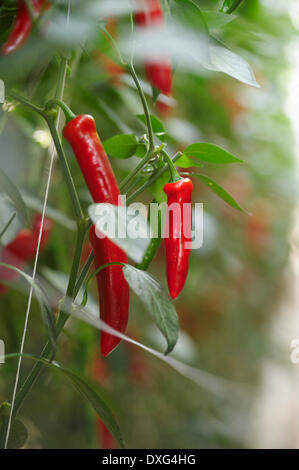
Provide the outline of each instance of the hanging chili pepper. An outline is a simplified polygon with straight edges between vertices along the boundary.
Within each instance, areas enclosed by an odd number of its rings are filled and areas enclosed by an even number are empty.
[[[1,262],[17,267],[19,269],[23,269],[27,262],[28,262],[34,258],[36,253],[42,215],[36,215],[33,220],[33,230],[25,229],[21,230],[15,239],[13,240],[3,248],[1,255]],[[45,217],[42,232],[40,246],[40,253],[44,250],[48,242],[51,232],[53,224],[51,220]],[[0,281],[8,281],[12,282],[18,279],[19,275],[16,271],[0,266]],[[1,284],[0,285],[0,293],[6,292],[7,287]]]
[[[172,74],[171,63],[168,57],[162,57],[160,58],[147,60],[145,64],[145,72],[150,83],[156,88],[166,95],[170,95],[172,90]],[[140,0],[142,4],[142,10],[135,12],[135,20],[137,25],[142,28],[146,28],[153,27],[162,28],[164,24],[163,10],[159,0]]]
[[[166,233],[165,242],[167,269],[167,276],[168,286],[170,294],[173,299],[177,297],[183,288],[187,277],[189,264],[190,247],[185,244],[190,244],[191,240],[192,226],[192,213],[191,209],[192,181],[188,178],[181,178],[169,183],[164,186],[164,191],[168,197],[167,204]],[[190,205],[186,207],[184,212],[184,205]]]
[[[32,20],[24,0],[18,0],[18,6],[17,13],[13,27],[10,33],[9,37],[2,47],[2,54],[6,56],[10,54],[25,44],[29,37],[31,31],[32,25]],[[46,0],[31,0],[32,4],[33,10],[36,15],[41,11],[42,7],[48,8],[51,4]]]
[[[122,266],[115,265],[107,267],[99,272],[96,276],[100,301],[100,312],[102,320],[115,329],[121,332],[125,332],[128,320],[129,292],[129,288],[122,271]],[[120,248],[107,238],[98,238],[95,229],[93,225],[90,230],[90,241],[92,245],[94,253],[96,269],[107,263],[118,262],[127,263],[127,256]],[[103,356],[107,356],[118,345],[121,340],[117,337],[103,331],[101,335],[101,352]]]
[[[64,129],[63,134],[72,147],[92,197],[96,203],[108,203],[116,205],[121,204],[120,193],[116,179],[109,161],[96,130],[94,119],[88,115],[79,115],[68,122]],[[100,311],[101,317],[108,325],[121,332],[125,332],[128,319],[129,297],[129,287],[124,277],[121,266],[114,265],[101,270],[97,275],[97,280],[100,302]],[[94,252],[96,269],[107,263],[118,262],[127,263],[127,257],[123,250],[106,237],[98,238],[95,233],[95,229],[93,225],[90,230],[90,240]],[[101,354],[106,356],[119,344],[120,339],[103,331],[101,337]]]

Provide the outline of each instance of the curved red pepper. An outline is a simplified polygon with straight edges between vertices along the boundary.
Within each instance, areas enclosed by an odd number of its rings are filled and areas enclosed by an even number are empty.
[[[10,54],[22,46],[27,41],[31,31],[32,25],[32,21],[25,2],[24,0],[19,0],[17,13],[14,25],[8,39],[2,47],[2,54],[6,56]],[[34,12],[37,14],[40,12],[44,4],[48,3],[47,0],[31,0]]]
[[[172,74],[171,63],[168,57],[164,57],[156,60],[146,60],[145,67],[146,74],[150,83],[164,94],[166,95],[170,95],[172,90]],[[142,0],[142,11],[137,11],[135,14],[135,20],[137,25],[144,28],[151,27],[163,27],[164,23],[163,10],[159,0]]]
[[[183,178],[175,182],[167,183],[164,187],[164,191],[168,197],[167,206],[166,233],[165,242],[168,286],[170,294],[173,299],[177,297],[183,288],[188,274],[189,262],[190,248],[185,246],[186,242],[191,242],[192,228],[192,214],[191,209],[184,214],[183,207],[184,204],[192,204],[191,196],[192,194],[192,181],[188,178]]]
[[[25,229],[21,230],[15,239],[5,246],[4,247],[1,253],[1,262],[14,266],[22,270],[27,263],[34,258],[36,253],[41,221],[41,215],[35,215],[33,222],[33,230]],[[44,250],[48,242],[51,232],[53,224],[51,220],[45,217],[44,222],[40,245],[40,253]],[[13,282],[18,279],[19,275],[16,271],[0,266],[0,280]],[[1,284],[0,285],[0,293],[6,292],[7,287]]]
[[[73,119],[65,126],[63,134],[72,147],[90,192],[95,202],[101,203],[105,202],[116,205],[120,204],[119,198],[120,193],[114,173],[96,130],[94,119],[88,115],[79,115]],[[124,277],[121,266],[111,266],[104,269],[97,274],[97,279],[100,302],[100,309],[101,317],[108,325],[121,332],[125,332],[128,320],[129,296],[129,287]],[[95,267],[97,268],[104,264],[112,262],[127,262],[127,256],[120,248],[107,238],[97,238],[94,225],[90,230],[90,240],[93,248],[95,259]],[[101,337],[101,354],[106,356],[119,344],[120,339],[110,334],[102,332]]]

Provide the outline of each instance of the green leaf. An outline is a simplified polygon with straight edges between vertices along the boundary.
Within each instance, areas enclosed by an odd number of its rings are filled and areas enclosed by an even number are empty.
[[[211,36],[210,37],[210,43],[209,47],[210,63],[206,68],[216,71],[222,72],[248,85],[258,88],[260,87],[256,80],[253,72],[250,66],[246,60],[242,57],[229,49],[223,44],[219,41]]]
[[[143,158],[147,152],[147,148],[146,144],[142,143],[139,143],[136,148],[135,152],[135,156],[140,157],[138,158]]]
[[[206,21],[208,25],[209,29],[220,29],[237,18],[237,15],[227,15],[227,14],[211,10],[202,11],[202,12]]]
[[[104,148],[108,155],[117,158],[122,159],[126,159],[132,157],[135,153],[138,144],[138,140],[135,134],[121,134],[113,137],[107,140],[103,144]]]
[[[49,301],[46,294],[42,288],[38,285],[36,280],[33,281],[32,277],[28,275],[19,269],[14,266],[0,262],[0,266],[2,266],[12,270],[16,272],[26,280],[32,287],[36,298],[39,304],[42,318],[49,340],[50,341],[54,352],[56,351],[56,327],[54,314]]]
[[[190,158],[185,154],[183,154],[176,162],[176,166],[178,166],[182,168],[199,167],[203,167],[203,165],[199,162],[195,161]]]
[[[50,362],[46,359],[41,358],[37,356],[29,354],[22,354],[22,357],[31,359],[42,363],[58,371],[70,379],[72,383],[82,396],[86,398],[112,434],[123,449],[124,445],[121,433],[117,422],[113,414],[98,390],[99,387],[82,377],[78,374],[68,369],[61,367],[57,362]],[[5,355],[5,359],[15,358],[21,355],[18,353]]]
[[[166,339],[168,345],[165,354],[171,353],[178,339],[179,323],[177,313],[169,297],[162,289],[158,281],[152,276],[145,272],[128,265],[124,265],[123,272],[126,279],[131,288],[139,298],[149,312],[154,318],[158,327]]]
[[[0,191],[6,193],[12,201],[20,214],[23,218],[28,227],[30,224],[26,206],[24,201],[18,189],[9,177],[0,169]]]
[[[180,21],[186,23],[192,27],[200,30],[203,32],[207,32],[207,25],[202,11],[196,3],[191,0],[175,0],[174,5],[174,14],[178,17]]]
[[[155,116],[154,115],[150,115],[151,124],[152,124],[153,133],[163,142],[165,141],[165,136],[166,132],[163,124],[162,121]],[[141,120],[145,125],[146,123],[145,114],[140,114],[136,116],[139,120]]]
[[[28,438],[28,433],[27,429],[23,423],[19,419],[15,419],[12,423],[10,432],[10,436],[8,442],[8,449],[18,449],[22,448],[25,444]],[[7,402],[3,402],[0,406],[0,435],[2,435],[2,431],[7,429],[8,420],[11,406],[11,404]]]
[[[187,147],[184,151],[184,155],[186,155],[189,157],[193,157],[206,162],[211,163],[221,164],[234,163],[242,163],[243,161],[234,156],[228,152],[217,146],[213,144],[207,143],[194,143]]]
[[[232,207],[242,212],[245,212],[228,192],[209,177],[202,175],[197,174],[196,176],[213,191],[222,199]]]

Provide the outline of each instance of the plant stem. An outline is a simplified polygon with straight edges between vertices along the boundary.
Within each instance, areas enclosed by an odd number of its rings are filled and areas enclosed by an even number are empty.
[[[165,150],[162,149],[161,152],[166,162],[167,164],[168,162],[168,167],[170,171],[171,175],[171,178],[172,182],[178,181],[180,178],[180,176],[177,170],[176,169],[174,164],[172,160]]]
[[[162,231],[161,225],[162,227],[161,220],[161,212],[159,209],[158,216],[158,230],[157,237],[152,237],[149,245],[147,249],[141,262],[140,263],[135,265],[136,268],[142,270],[147,270],[155,255],[161,243],[161,229]],[[149,213],[148,219],[150,222],[150,210]]]
[[[89,270],[94,260],[94,256],[93,252],[91,252],[85,264],[82,269],[77,281],[74,292],[74,296],[76,297],[79,292],[79,291],[85,280]]]
[[[47,102],[45,108],[47,109],[51,108],[55,106],[59,106],[61,108],[64,113],[67,122],[68,122],[76,117],[75,115],[67,105],[62,101],[58,99],[52,99]]]
[[[76,215],[78,228],[75,252],[74,256],[69,280],[67,290],[67,295],[74,300],[80,288],[77,282],[77,278],[83,245],[85,237],[86,231],[89,225],[88,219],[84,218],[80,203],[60,140],[57,129],[58,125],[53,118],[45,113],[45,111],[32,104],[25,99],[13,93],[12,95],[19,101],[32,109],[42,115],[47,122],[56,148],[57,153],[60,159]],[[16,395],[12,417],[14,419],[21,407],[26,397],[37,379],[42,368],[42,363],[36,363],[20,388]],[[62,100],[64,91],[67,63],[66,59],[62,57],[59,70],[59,77],[54,99]],[[56,324],[57,338],[63,328],[68,316],[60,310],[59,316]],[[41,357],[47,358],[53,349],[48,341],[42,350]],[[5,424],[1,437],[5,436],[7,431],[7,427]],[[85,276],[81,277],[84,281]]]
[[[0,233],[0,241],[3,235],[4,235],[6,231],[9,227],[12,222],[16,216],[17,214],[18,213],[14,212],[6,224],[3,229]]]
[[[220,10],[220,12],[227,13],[225,14],[230,14],[234,12],[234,10],[238,8],[238,7],[242,2],[244,0],[235,0],[231,5],[230,7],[226,7],[225,5],[225,1],[224,3]]]
[[[120,184],[120,190],[122,191],[136,174],[140,171],[147,162],[151,159],[155,149],[153,131],[151,122],[150,115],[146,99],[141,86],[134,68],[133,63],[127,66],[128,73],[130,73],[134,81],[141,100],[144,112],[146,122],[149,145],[148,152],[140,162],[129,174]]]
[[[133,200],[141,193],[150,186],[168,170],[169,170],[169,165],[167,164],[162,168],[151,176],[148,181],[131,195],[128,197],[126,202],[129,203]],[[183,153],[179,152],[172,158],[172,162],[174,162],[180,158],[182,154]]]
[[[62,168],[64,175],[69,191],[75,213],[76,214],[77,222],[78,224],[83,218],[83,214],[80,203],[79,199],[73,180],[64,151],[61,144],[60,138],[57,131],[54,121],[51,117],[47,117],[46,120],[54,142],[56,149]]]
[[[9,91],[8,94],[13,98],[19,102],[30,108],[45,118],[45,113],[43,108],[38,107],[38,106],[31,103],[30,101],[23,97],[12,91]]]
[[[68,61],[66,57],[61,56],[61,61],[59,67],[58,75],[58,79],[54,98],[60,100],[62,100],[64,92],[65,83],[67,67],[68,67]]]
[[[153,131],[150,116],[149,110],[146,99],[138,78],[133,65],[131,62],[131,64],[127,66],[127,70],[131,75],[134,81],[141,100],[144,112],[147,127],[149,144],[149,152],[152,152],[154,149],[154,142]]]
[[[79,291],[76,287],[76,281],[78,272],[82,249],[85,237],[86,229],[86,218],[83,223],[79,224],[77,236],[75,252],[68,285],[66,294],[69,301],[70,297],[73,301]],[[15,402],[13,417],[14,419],[16,417],[25,399],[38,377],[43,367],[43,363],[36,363],[32,368],[26,379],[18,391]],[[56,325],[57,339],[61,332],[69,316],[63,312],[63,308],[62,306]],[[44,347],[40,355],[43,358],[47,358],[52,350],[49,340]]]

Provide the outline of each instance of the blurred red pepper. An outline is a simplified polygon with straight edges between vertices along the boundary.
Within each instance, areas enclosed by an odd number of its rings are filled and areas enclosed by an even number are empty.
[[[33,230],[25,229],[21,230],[15,239],[5,246],[3,248],[1,255],[1,262],[17,267],[19,269],[23,269],[26,264],[35,257],[36,253],[42,216],[39,214],[34,216],[33,223]],[[40,253],[44,250],[48,242],[52,230],[53,222],[45,216],[40,244]],[[10,269],[0,266],[0,280],[13,282],[18,279],[19,275],[18,273]],[[8,288],[0,283],[0,294],[6,292]]]
[[[163,101],[158,99],[156,103],[156,106],[159,116],[163,118],[168,118],[172,116],[173,114],[174,109],[174,105],[167,104],[167,103]]]
[[[24,0],[18,0],[18,6],[17,13],[13,27],[10,33],[9,37],[2,47],[2,53],[5,57],[10,54],[25,44],[29,37],[31,31],[32,25],[32,21],[25,2]],[[46,8],[50,7],[50,2],[47,0],[31,0],[34,13],[38,14],[44,6]]]
[[[171,63],[168,57],[163,57],[155,59],[147,60],[145,66],[146,74],[150,83],[161,92],[166,95],[170,95],[172,90],[172,74]],[[139,27],[146,28],[153,27],[162,28],[164,24],[163,10],[159,0],[140,0],[141,5],[140,10],[135,13],[135,19],[136,23]]]
[[[100,203],[121,204],[120,193],[116,179],[97,132],[94,120],[90,115],[79,115],[68,122],[64,129],[63,134],[72,147],[90,192],[95,202]],[[121,266],[114,265],[101,270],[97,275],[97,280],[100,303],[100,316],[108,325],[121,332],[125,332],[128,320],[129,296],[129,287],[124,277]],[[93,225],[90,230],[90,240],[94,252],[96,269],[107,263],[118,262],[127,263],[126,253],[106,237],[98,238],[95,233],[95,229]],[[101,336],[101,354],[107,357],[121,340],[115,336],[102,331]]]
[[[96,430],[99,444],[102,449],[115,449],[118,447],[115,439],[104,423],[99,416],[96,416]],[[93,380],[97,381],[102,385],[109,382],[109,370],[107,362],[101,358],[97,355],[93,358],[92,367],[92,376]]]

